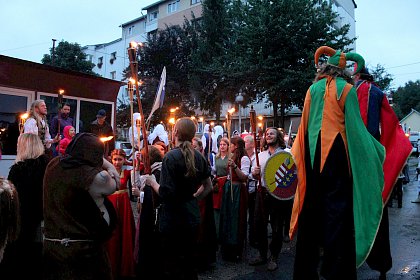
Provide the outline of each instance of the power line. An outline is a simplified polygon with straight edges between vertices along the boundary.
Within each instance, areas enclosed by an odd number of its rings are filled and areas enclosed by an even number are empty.
[[[394,66],[390,67],[385,67],[388,69],[403,67],[413,65],[420,64],[420,62],[415,62],[413,63],[412,63],[401,65]]]
[[[413,74],[420,74],[420,72],[411,72],[413,73],[408,73],[394,74],[396,76],[410,75]]]
[[[27,48],[37,46],[46,44],[50,44],[50,42],[42,42],[44,43],[40,43],[29,45],[19,47],[10,49],[0,50],[0,52],[12,51],[15,50]]]

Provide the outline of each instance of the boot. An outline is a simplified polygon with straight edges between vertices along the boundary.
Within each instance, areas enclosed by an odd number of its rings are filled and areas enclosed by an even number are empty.
[[[420,194],[419,192],[417,199],[416,199],[410,202],[415,203],[420,203]]]
[[[273,271],[277,269],[278,268],[277,259],[278,258],[271,257],[269,262],[267,266],[267,270],[269,271]]]

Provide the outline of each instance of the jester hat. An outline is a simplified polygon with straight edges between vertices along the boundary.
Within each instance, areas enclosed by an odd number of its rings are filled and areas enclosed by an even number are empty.
[[[362,56],[356,53],[352,52],[346,53],[339,51],[337,51],[330,47],[326,46],[321,46],[316,50],[315,55],[315,64],[318,65],[319,57],[323,54],[330,56],[327,62],[328,65],[334,66],[343,69],[347,66],[346,65],[347,60],[356,62],[357,64],[357,68],[353,74],[359,73],[364,67],[365,66],[365,62]]]

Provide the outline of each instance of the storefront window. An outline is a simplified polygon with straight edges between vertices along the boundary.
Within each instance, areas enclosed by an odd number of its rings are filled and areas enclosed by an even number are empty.
[[[111,115],[112,117],[112,104],[110,104],[88,101],[80,101],[80,113],[79,132],[85,132],[90,131],[90,124],[94,121],[96,120],[96,116],[99,110],[104,109],[106,112],[106,121],[112,125],[113,126],[112,120]]]
[[[2,155],[16,155],[17,141],[19,134],[20,115],[27,111],[28,97],[24,96],[16,95],[5,93],[0,92],[0,150]]]

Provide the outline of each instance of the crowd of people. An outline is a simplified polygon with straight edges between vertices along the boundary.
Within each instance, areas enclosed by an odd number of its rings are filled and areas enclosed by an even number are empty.
[[[411,147],[384,95],[374,84],[361,56],[355,53],[345,53],[323,46],[315,54],[316,64],[323,53],[329,56],[328,61],[318,68],[315,80],[306,95],[301,122],[295,141],[286,143],[284,132],[277,127],[269,127],[262,133],[260,142],[252,135],[226,135],[223,126],[206,124],[202,137],[196,137],[197,125],[190,117],[177,119],[170,138],[162,124],[157,125],[146,138],[130,130],[129,137],[137,152],[130,157],[122,149],[115,149],[113,140],[104,144],[100,137],[113,135],[112,127],[105,121],[106,110],[99,110],[89,132],[76,134],[68,103],[62,107],[61,118],[53,119],[51,131],[46,120],[47,110],[44,100],[33,101],[29,116],[18,139],[16,163],[11,168],[8,179],[0,182],[1,211],[0,230],[0,275],[6,279],[124,279],[198,279],[198,273],[216,265],[217,253],[227,262],[244,262],[244,249],[247,243],[257,252],[249,261],[250,266],[266,265],[268,271],[276,271],[283,244],[297,235],[294,279],[357,279],[356,268],[365,261],[385,279],[392,262],[389,241],[389,229],[386,203],[411,151]],[[292,153],[297,169],[297,190],[294,196],[281,200],[271,193],[263,173],[270,159],[280,153]],[[346,68],[346,60],[357,61],[352,81]],[[21,269],[21,263],[33,263],[32,270]]]

